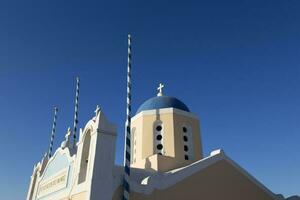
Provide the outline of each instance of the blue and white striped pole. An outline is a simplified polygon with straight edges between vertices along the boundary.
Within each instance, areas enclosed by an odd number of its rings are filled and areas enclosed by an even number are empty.
[[[56,124],[57,116],[58,108],[56,107],[54,107],[54,117],[53,121],[52,130],[51,136],[49,149],[48,154],[48,158],[51,158],[52,154],[54,140],[56,129]]]
[[[77,83],[76,84],[76,91],[75,106],[74,120],[73,129],[73,147],[75,147],[76,143],[76,135],[77,131],[78,119],[78,108],[79,92],[79,85],[80,81],[78,76],[76,79]]]
[[[129,200],[130,192],[130,184],[129,184],[131,155],[131,105],[131,37],[132,36],[128,35],[128,53],[127,74],[127,103],[126,118],[125,129],[125,133],[124,162],[124,173],[123,186],[124,190],[123,195],[123,200]]]

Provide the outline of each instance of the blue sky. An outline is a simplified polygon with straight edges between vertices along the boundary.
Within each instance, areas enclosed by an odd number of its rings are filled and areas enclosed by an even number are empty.
[[[81,128],[93,116],[95,107],[98,103],[109,120],[118,124],[118,135],[116,163],[122,163],[123,134],[125,117],[126,85],[127,33],[131,33],[133,38],[133,109],[136,110],[141,103],[156,94],[156,88],[159,82],[165,83],[165,94],[177,97],[187,104],[191,111],[200,117],[203,143],[205,155],[217,148],[223,148],[227,154],[274,192],[288,196],[300,193],[300,125],[299,120],[300,106],[300,0],[275,0],[183,1],[124,1],[20,1],[0,1],[0,136],[0,150],[2,159],[0,167],[0,191],[3,199],[17,200],[25,199],[33,164],[37,162],[48,148],[53,114],[53,106],[59,106],[58,123],[55,147],[60,145],[68,126],[72,126],[74,105],[75,85],[75,78],[78,74],[81,79],[79,118]]]

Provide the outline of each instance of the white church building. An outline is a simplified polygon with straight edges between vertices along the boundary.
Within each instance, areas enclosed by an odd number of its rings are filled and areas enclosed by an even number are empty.
[[[104,112],[97,106],[94,114],[84,127],[79,130],[79,138],[76,137],[77,127],[77,117],[79,86],[79,78],[77,82],[75,110],[74,129],[68,129],[65,135],[65,139],[52,155],[52,150],[56,121],[56,108],[49,152],[34,166],[29,185],[27,200],[119,200],[123,199],[138,200],[218,200],[279,200],[285,198],[275,194],[235,162],[221,149],[213,150],[208,157],[203,156],[199,117],[177,98],[168,96],[163,93],[163,84],[159,86],[157,95],[145,101],[132,117],[131,110],[131,39],[129,35],[128,57],[127,94],[127,108],[124,155],[124,166],[116,166],[115,161],[115,155],[117,134],[117,127],[105,117]]]

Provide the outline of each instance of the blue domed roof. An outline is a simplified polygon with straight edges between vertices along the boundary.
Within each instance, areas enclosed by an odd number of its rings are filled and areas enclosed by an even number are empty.
[[[174,108],[182,110],[188,112],[190,112],[189,108],[181,101],[174,97],[164,96],[158,96],[149,99],[142,104],[137,111],[137,113],[141,112],[141,111],[158,109],[167,108]]]

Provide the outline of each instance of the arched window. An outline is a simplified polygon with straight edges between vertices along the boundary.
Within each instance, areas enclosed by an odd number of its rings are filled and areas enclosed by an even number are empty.
[[[186,145],[184,145],[184,151],[187,152],[188,150],[188,146]]]
[[[82,154],[80,164],[80,170],[78,180],[78,184],[85,182],[87,174],[88,165],[89,161],[90,147],[91,135],[89,130],[85,135],[83,142]]]
[[[189,160],[189,156],[187,155],[184,156],[185,160]]]
[[[188,138],[185,134],[183,137],[184,142],[188,142]]]

